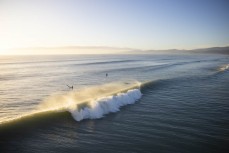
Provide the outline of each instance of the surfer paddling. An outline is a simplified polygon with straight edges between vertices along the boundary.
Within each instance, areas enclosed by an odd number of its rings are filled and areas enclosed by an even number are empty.
[[[73,91],[73,86],[66,85],[70,88],[68,89],[72,89]]]

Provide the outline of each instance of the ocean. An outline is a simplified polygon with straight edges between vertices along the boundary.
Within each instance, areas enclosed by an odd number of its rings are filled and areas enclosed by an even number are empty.
[[[18,56],[0,56],[0,153],[11,152],[58,152],[115,153],[225,153],[229,151],[229,56],[217,54],[200,54],[196,53],[178,54],[112,55],[60,55]]]

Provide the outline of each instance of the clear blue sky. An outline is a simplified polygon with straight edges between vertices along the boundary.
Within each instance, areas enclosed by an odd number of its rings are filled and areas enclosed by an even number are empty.
[[[183,48],[187,49],[203,47],[220,46],[225,46],[229,45],[229,0],[61,0],[0,0],[0,48],[28,47],[45,46],[99,46],[126,47],[144,49],[156,49]]]

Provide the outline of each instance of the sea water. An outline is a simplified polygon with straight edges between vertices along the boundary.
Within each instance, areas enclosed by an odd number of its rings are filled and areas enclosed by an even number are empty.
[[[183,152],[227,152],[229,139],[229,72],[228,68],[229,56],[225,55],[211,54],[149,54],[145,55],[67,55],[33,56],[0,56],[0,152]],[[73,85],[73,89],[68,87]]]

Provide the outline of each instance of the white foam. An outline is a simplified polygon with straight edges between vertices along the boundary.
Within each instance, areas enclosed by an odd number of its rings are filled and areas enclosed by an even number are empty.
[[[72,114],[72,116],[76,121],[80,121],[84,119],[96,119],[101,118],[106,114],[110,113],[111,112],[116,112],[120,110],[119,108],[122,106],[135,103],[138,99],[140,99],[142,95],[139,89],[132,89],[134,90],[130,90],[125,93],[120,93],[116,95],[93,100],[90,103],[90,107],[85,107],[79,110],[76,105],[75,107],[71,107],[67,110]]]
[[[229,64],[228,64],[221,66],[219,69],[219,71],[224,71],[229,69]]]

